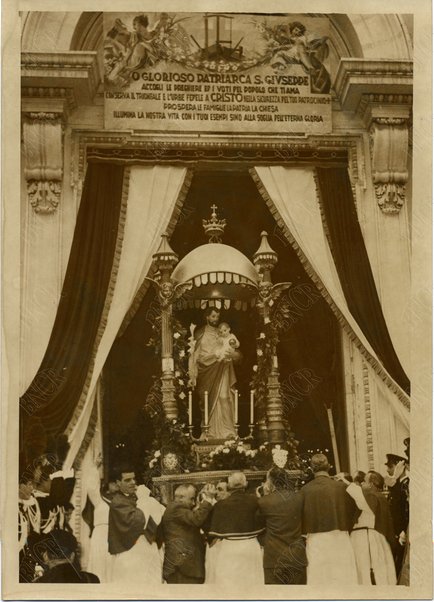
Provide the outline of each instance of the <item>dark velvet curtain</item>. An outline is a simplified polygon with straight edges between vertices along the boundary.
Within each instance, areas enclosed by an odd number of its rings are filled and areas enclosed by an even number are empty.
[[[88,370],[109,284],[116,246],[122,198],[124,166],[104,163],[89,163],[85,180],[69,259],[64,282],[53,328],[46,352],[38,372],[20,402],[22,436],[26,441],[24,447],[32,449],[31,432],[45,432],[45,436],[53,436],[64,431],[68,424],[82,392]],[[41,427],[35,429],[35,422]]]
[[[332,252],[348,307],[387,371],[406,392],[410,392],[410,382],[401,365],[390,337],[382,310],[358,218],[347,170],[343,168],[317,168],[317,172],[323,213],[327,228]]]

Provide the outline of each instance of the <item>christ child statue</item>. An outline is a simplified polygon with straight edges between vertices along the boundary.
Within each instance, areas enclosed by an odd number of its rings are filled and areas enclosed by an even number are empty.
[[[218,339],[219,345],[216,351],[216,355],[219,360],[230,360],[233,354],[233,350],[239,348],[240,344],[236,336],[231,332],[231,328],[227,322],[221,322],[218,327]]]

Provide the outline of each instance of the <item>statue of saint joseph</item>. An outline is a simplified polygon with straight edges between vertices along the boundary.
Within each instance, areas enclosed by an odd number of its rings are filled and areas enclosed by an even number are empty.
[[[202,408],[204,402],[205,392],[208,392],[209,413],[208,418],[209,425],[208,438],[213,439],[228,439],[236,436],[234,416],[234,387],[236,383],[236,377],[233,363],[241,358],[241,354],[237,349],[239,345],[237,338],[230,331],[229,325],[225,323],[219,325],[220,313],[217,308],[209,307],[205,312],[206,325],[194,330],[194,343],[189,360],[189,374],[192,387],[197,390]]]

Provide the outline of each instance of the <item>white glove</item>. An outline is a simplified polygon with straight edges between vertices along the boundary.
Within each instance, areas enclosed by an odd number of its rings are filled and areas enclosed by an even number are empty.
[[[402,531],[399,536],[399,543],[402,547],[403,546],[405,545],[407,540],[406,533],[403,531]]]
[[[396,480],[398,480],[404,472],[405,468],[405,462],[406,461],[402,460],[398,462],[395,467],[393,477]]]

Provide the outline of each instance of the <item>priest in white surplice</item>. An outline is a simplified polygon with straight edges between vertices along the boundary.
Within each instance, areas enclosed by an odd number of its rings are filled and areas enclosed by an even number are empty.
[[[136,487],[135,476],[134,472],[126,467],[119,471],[117,482],[120,491],[114,495],[110,506],[108,540],[110,554],[114,555],[112,570],[112,582],[140,583],[148,586],[162,583],[162,557],[156,543],[156,530],[161,521],[165,508],[155,499],[150,496],[149,489],[142,485]]]

